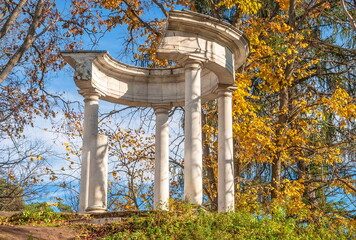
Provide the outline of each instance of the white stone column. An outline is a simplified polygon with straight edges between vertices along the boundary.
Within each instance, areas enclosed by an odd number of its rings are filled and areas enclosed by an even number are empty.
[[[155,164],[154,187],[154,210],[169,210],[169,147],[169,134],[168,117],[168,113],[170,109],[170,105],[153,105],[156,116],[156,128],[155,151]]]
[[[80,186],[80,192],[79,207],[78,212],[83,214],[88,206],[89,182],[90,166],[91,144],[91,140],[97,135],[98,131],[98,108],[99,96],[96,92],[82,91],[80,92],[84,97],[84,101],[85,103],[84,112],[83,142],[82,153],[81,173]]]
[[[107,208],[107,194],[108,162],[108,137],[104,135],[98,135],[93,137],[91,144],[90,171],[89,184],[88,207],[85,212],[93,213],[106,212]]]
[[[200,205],[202,204],[202,145],[201,122],[201,74],[202,64],[198,61],[188,61],[184,63],[185,73],[185,126],[184,124],[185,132],[184,155],[184,197],[187,202]]]
[[[234,174],[233,151],[233,143],[232,120],[232,89],[227,87],[222,88],[218,89],[218,211],[221,212],[234,211]]]

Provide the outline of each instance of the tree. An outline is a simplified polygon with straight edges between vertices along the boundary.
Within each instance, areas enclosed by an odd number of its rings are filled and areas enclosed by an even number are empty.
[[[53,154],[50,150],[46,148],[44,144],[38,141],[36,142],[30,142],[22,138],[13,138],[12,141],[7,143],[3,142],[0,152],[0,166],[1,192],[0,200],[2,204],[2,209],[20,209],[24,203],[24,199],[33,199],[45,195],[47,191],[47,185],[51,183],[48,178],[55,179],[53,175],[49,174],[50,167],[49,160]]]
[[[303,194],[305,200],[313,210],[322,208],[321,203],[332,199],[320,196],[320,191],[331,191],[335,185],[331,182],[338,182],[337,186],[351,191],[354,174],[349,168],[355,164],[345,155],[354,154],[352,144],[355,117],[354,88],[355,51],[346,47],[354,45],[354,39],[350,38],[350,25],[335,19],[346,19],[337,2],[331,1],[251,1],[245,6],[254,6],[248,9],[238,1],[222,1],[214,7],[214,11],[224,6],[230,10],[219,9],[224,12],[215,16],[226,16],[226,12],[235,14],[228,20],[232,23],[242,22],[242,27],[251,43],[251,53],[245,66],[238,71],[236,84],[238,88],[234,95],[234,104],[233,108],[235,121],[234,130],[237,144],[236,165],[238,179],[246,179],[240,183],[240,190],[245,191],[250,181],[260,184],[270,182],[272,197],[285,200],[289,197],[284,194],[292,189]],[[344,180],[334,174],[337,166],[346,171]],[[267,189],[259,193],[262,197]],[[340,39],[341,34],[346,37]]]

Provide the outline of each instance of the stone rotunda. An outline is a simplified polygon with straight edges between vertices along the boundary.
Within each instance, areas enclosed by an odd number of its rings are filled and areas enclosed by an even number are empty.
[[[75,69],[74,80],[85,102],[84,117],[84,130],[81,175],[79,213],[87,213],[103,212],[107,210],[107,191],[108,141],[106,136],[98,135],[98,109],[99,99],[114,103],[132,106],[152,107],[155,111],[156,119],[154,194],[154,209],[168,210],[169,192],[169,137],[168,114],[170,109],[174,106],[183,106],[185,110],[184,175],[184,197],[187,202],[202,205],[203,191],[201,115],[201,103],[218,98],[218,212],[234,211],[234,179],[233,156],[232,115],[232,94],[235,75],[235,70],[243,64],[249,52],[249,44],[247,38],[237,29],[231,25],[211,17],[189,11],[171,11],[168,16],[167,25],[157,51],[159,58],[172,60],[181,66],[177,68],[155,69],[143,68],[127,65],[115,60],[105,51],[62,51],[65,60]]]

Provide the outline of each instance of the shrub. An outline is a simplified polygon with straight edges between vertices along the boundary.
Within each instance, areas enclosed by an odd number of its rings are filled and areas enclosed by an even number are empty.
[[[40,203],[34,203],[26,205],[24,210],[20,213],[13,216],[8,219],[8,222],[16,223],[20,224],[33,223],[55,223],[60,221],[65,220],[70,218],[70,215],[56,212],[52,209],[48,203],[44,202]]]

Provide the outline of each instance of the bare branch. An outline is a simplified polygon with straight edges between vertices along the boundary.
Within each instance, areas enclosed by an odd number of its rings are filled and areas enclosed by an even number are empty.
[[[313,12],[312,11],[323,5],[326,2],[328,2],[328,0],[324,0],[320,2],[319,2],[316,4],[307,9],[306,8],[304,14],[301,15],[297,17],[296,21],[299,22],[300,19],[304,19],[309,15]]]
[[[20,0],[22,1],[18,4],[10,15],[9,17],[2,28],[1,27],[0,34],[0,39],[4,37],[17,18],[21,11],[24,4],[26,4],[27,0]]]
[[[137,14],[132,8],[130,4],[125,0],[122,1],[127,5],[128,9],[142,25],[149,30],[157,35],[160,35],[160,33],[155,29],[150,26],[150,25],[137,15]]]
[[[167,12],[164,8],[163,5],[156,0],[153,0],[153,1],[161,10],[165,16],[165,17],[169,16],[167,14]]]
[[[29,28],[27,35],[22,44],[18,49],[16,52],[7,63],[2,71],[1,70],[0,77],[0,84],[5,80],[12,70],[20,60],[24,53],[25,53],[35,40],[36,30],[38,29],[40,21],[42,17],[42,11],[44,4],[44,0],[39,0],[37,3],[35,11],[33,18],[33,20]]]
[[[355,21],[351,15],[348,11],[346,7],[345,1],[343,0],[341,0],[341,4],[344,11],[346,15],[350,22],[350,24],[353,30],[356,32],[356,23]]]

